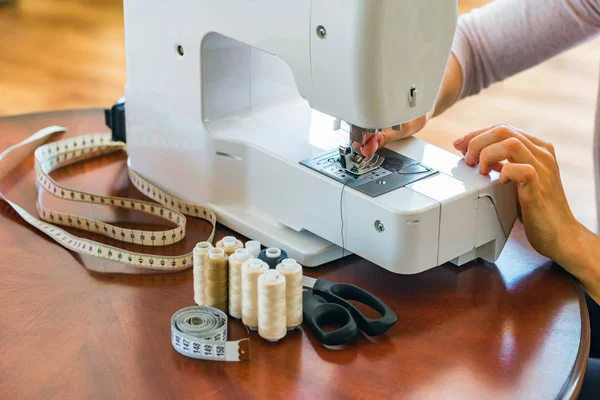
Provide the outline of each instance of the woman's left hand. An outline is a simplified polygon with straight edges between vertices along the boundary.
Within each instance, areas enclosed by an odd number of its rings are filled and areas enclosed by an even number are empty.
[[[522,221],[529,241],[538,252],[559,262],[566,256],[570,243],[569,238],[577,235],[580,228],[569,207],[561,181],[554,149],[551,144],[506,124],[498,124],[470,133],[454,142],[454,147],[463,153],[466,163],[471,166],[478,166],[480,173],[486,175],[493,170],[500,172],[501,183],[516,182]]]

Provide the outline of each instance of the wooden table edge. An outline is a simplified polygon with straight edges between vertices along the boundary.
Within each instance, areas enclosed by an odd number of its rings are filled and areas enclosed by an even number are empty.
[[[585,295],[583,289],[575,278],[569,277],[574,288],[578,294],[580,313],[580,321],[581,329],[578,350],[572,369],[557,398],[560,399],[577,399],[583,385],[588,360],[591,341],[590,321],[588,311]],[[86,107],[64,110],[52,110],[44,112],[34,112],[26,114],[14,115],[0,116],[0,120],[24,118],[57,115],[65,112],[70,113],[98,113],[104,110],[99,107]]]
[[[584,290],[576,280],[572,277],[572,282],[577,288],[579,299],[579,303],[581,323],[581,330],[579,350],[570,376],[557,399],[564,399],[577,400],[583,385],[589,354],[591,339],[591,332],[589,315]]]

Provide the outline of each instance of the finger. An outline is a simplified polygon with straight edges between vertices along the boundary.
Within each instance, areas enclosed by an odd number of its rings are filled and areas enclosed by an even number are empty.
[[[500,142],[492,144],[481,151],[479,158],[479,169],[480,173],[486,175],[490,173],[494,165],[502,161],[507,160],[512,163],[522,163],[529,164],[535,167],[539,164],[531,152],[523,142],[516,138],[513,137]],[[506,168],[506,164],[503,168]]]
[[[520,129],[513,126],[507,125],[508,126],[512,129],[518,132],[525,137],[530,141],[537,146],[547,149],[551,148],[552,146],[547,142],[535,136],[529,134]]]
[[[364,138],[364,143],[357,142],[353,142],[354,147],[360,148],[361,152],[370,140],[371,142],[374,138],[375,134],[365,134]]]
[[[501,172],[505,164],[500,162],[499,163],[495,163],[495,164],[491,166],[492,170],[496,171],[497,172]]]
[[[539,156],[542,150],[519,132],[505,126],[496,126],[490,130],[479,134],[471,139],[467,146],[467,151],[465,157],[465,162],[469,165],[475,165],[482,150],[495,143],[503,141],[510,138],[515,138],[522,142],[529,150],[533,154]]]
[[[455,148],[463,153],[463,155],[466,154],[468,144],[470,140],[479,135],[492,129],[499,125],[497,124],[489,126],[473,131],[455,140],[453,144]]]
[[[499,180],[503,183],[507,183],[511,181],[516,182],[518,189],[519,200],[521,207],[526,206],[537,199],[535,198],[539,192],[539,185],[540,187],[539,177],[534,167],[528,164],[510,163],[505,165],[504,164]]]
[[[522,135],[532,143],[537,146],[544,148],[548,151],[554,156],[555,154],[553,146],[549,143],[541,139],[526,133],[522,130],[513,126],[509,125],[505,123],[496,124],[479,129],[469,133],[466,135],[457,139],[453,144],[456,149],[460,151],[464,155],[466,154],[469,142],[474,138],[486,132],[498,127],[503,127],[510,130],[517,132]]]
[[[382,139],[382,134],[380,133],[376,133],[378,134],[370,135],[370,136],[367,140],[364,145],[362,145],[360,149],[362,154],[365,156],[369,156],[373,154],[381,147]]]

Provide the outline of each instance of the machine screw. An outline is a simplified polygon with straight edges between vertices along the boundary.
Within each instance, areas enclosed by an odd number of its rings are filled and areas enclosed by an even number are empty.
[[[317,36],[322,39],[325,39],[327,35],[327,32],[325,28],[321,25],[319,25],[316,30]]]
[[[379,232],[381,233],[385,231],[385,227],[383,223],[379,220],[376,220],[374,224],[375,229]]]

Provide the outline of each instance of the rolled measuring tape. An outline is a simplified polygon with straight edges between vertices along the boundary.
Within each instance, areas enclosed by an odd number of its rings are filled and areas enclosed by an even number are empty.
[[[173,348],[181,354],[185,356],[198,359],[218,361],[248,361],[250,357],[250,342],[248,337],[237,341],[227,341],[227,315],[222,311],[212,307],[196,306],[189,306],[178,311],[171,317],[171,339]]]

